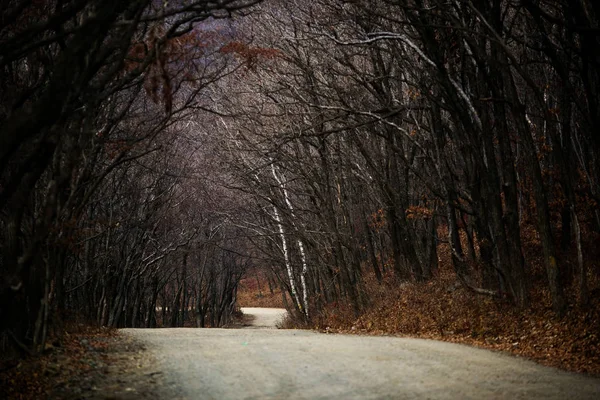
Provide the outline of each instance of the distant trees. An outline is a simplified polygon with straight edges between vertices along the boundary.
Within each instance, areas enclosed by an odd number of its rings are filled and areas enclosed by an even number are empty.
[[[247,262],[237,245],[235,254],[225,233],[232,233],[226,218],[209,211],[212,198],[197,187],[203,185],[200,179],[185,178],[185,166],[174,162],[178,156],[172,153],[173,149],[165,146],[162,150],[144,158],[138,163],[129,163],[106,180],[98,192],[108,194],[111,198],[100,196],[89,204],[85,217],[80,220],[80,229],[85,231],[82,248],[73,250],[65,268],[69,272],[63,280],[69,288],[64,309],[79,313],[105,326],[124,327],[182,326],[186,323],[201,326],[219,326],[229,321],[235,305],[235,290]]]

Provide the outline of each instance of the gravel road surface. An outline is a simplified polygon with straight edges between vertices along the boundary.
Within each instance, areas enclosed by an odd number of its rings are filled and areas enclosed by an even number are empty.
[[[387,337],[374,337],[321,334],[309,331],[268,329],[209,329],[176,328],[172,329],[126,329],[122,332],[143,342],[158,362],[157,369],[162,371],[165,389],[179,399],[530,399],[600,399],[600,380],[545,367],[510,356],[460,345],[428,340]],[[263,312],[259,309],[246,309],[246,313],[255,313],[255,322],[261,324],[266,320],[273,321],[274,311]]]

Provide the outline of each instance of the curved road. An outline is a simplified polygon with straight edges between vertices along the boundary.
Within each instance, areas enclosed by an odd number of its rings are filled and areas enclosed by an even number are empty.
[[[251,316],[251,325],[244,328],[247,329],[252,329],[263,328],[276,329],[278,324],[279,324],[287,313],[286,309],[272,308],[240,308],[243,314]]]
[[[600,380],[545,367],[518,358],[466,346],[428,340],[387,337],[371,337],[321,334],[309,331],[273,329],[275,322],[283,316],[284,310],[262,309],[244,309],[245,313],[254,315],[254,329],[203,329],[185,328],[163,329],[124,329],[125,333],[145,343],[156,359],[164,375],[164,389],[181,399],[532,399],[600,399]]]

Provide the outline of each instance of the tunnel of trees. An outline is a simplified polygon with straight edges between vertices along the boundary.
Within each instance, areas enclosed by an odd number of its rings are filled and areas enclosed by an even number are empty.
[[[230,321],[236,305],[237,286],[248,267],[267,268],[289,297],[288,307],[307,321],[327,304],[344,301],[358,313],[370,301],[364,290],[365,276],[392,277],[398,282],[431,280],[437,271],[439,243],[448,244],[457,281],[472,292],[509,301],[517,308],[529,307],[535,273],[526,255],[534,244],[555,315],[564,315],[568,306],[587,307],[598,297],[597,241],[600,228],[600,4],[591,0],[330,0],[300,1],[8,0],[0,11],[0,349],[39,352],[50,335],[58,335],[65,320],[76,318],[111,327],[220,326]]]

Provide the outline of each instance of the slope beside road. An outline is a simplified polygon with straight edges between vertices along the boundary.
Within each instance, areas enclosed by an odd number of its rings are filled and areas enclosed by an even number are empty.
[[[246,314],[253,312],[255,324],[262,324],[262,328],[246,329],[124,329],[123,333],[145,344],[157,362],[155,368],[163,372],[162,389],[180,399],[481,399],[596,399],[600,398],[600,380],[541,366],[532,362],[505,355],[466,346],[428,340],[386,337],[371,337],[321,334],[309,331],[272,329],[272,323],[283,316],[282,311],[254,309],[245,309]]]

